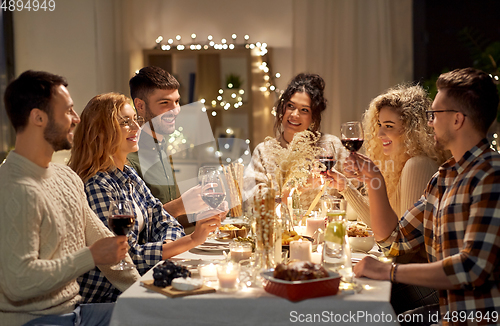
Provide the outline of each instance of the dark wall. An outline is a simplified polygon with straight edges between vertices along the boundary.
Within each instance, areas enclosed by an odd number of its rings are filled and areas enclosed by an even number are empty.
[[[414,48],[414,74],[415,80],[427,79],[436,74],[440,74],[445,69],[451,70],[458,68],[473,66],[473,60],[468,49],[459,38],[459,32],[466,27],[473,29],[492,42],[500,40],[500,0],[414,0],[413,4]]]

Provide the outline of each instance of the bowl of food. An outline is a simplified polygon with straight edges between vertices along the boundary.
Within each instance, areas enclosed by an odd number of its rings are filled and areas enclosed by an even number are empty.
[[[312,298],[333,295],[337,294],[339,288],[340,278],[340,274],[333,272],[329,272],[319,265],[310,262],[299,261],[287,264],[279,264],[274,271],[267,271],[260,273],[264,281],[264,288],[266,292],[276,295],[294,302]]]
[[[348,226],[347,229],[349,244],[352,250],[355,251],[367,252],[371,250],[375,244],[375,241],[372,230],[363,223],[358,222]]]
[[[240,224],[226,224],[219,227],[220,233],[220,234],[219,238],[224,239],[232,239],[240,237],[243,238],[247,237],[248,233],[249,233],[249,229],[248,225]]]

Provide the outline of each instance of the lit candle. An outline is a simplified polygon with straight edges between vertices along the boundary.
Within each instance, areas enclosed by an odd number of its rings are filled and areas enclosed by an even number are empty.
[[[212,263],[205,265],[200,265],[198,268],[199,273],[201,278],[205,281],[216,281],[217,279],[217,270],[216,266]]]
[[[313,218],[307,218],[306,222],[306,226],[305,235],[312,237],[317,230],[320,229],[325,230],[326,226],[325,225],[325,218],[317,218],[311,217]]]
[[[306,226],[294,226],[294,230],[300,235],[306,235]]]
[[[252,247],[251,243],[245,242],[232,242],[234,243],[230,243],[230,256],[232,261],[236,262],[240,262],[241,260],[245,260],[250,258],[252,254]]]
[[[312,256],[312,262],[316,264],[321,264],[322,262],[323,248],[323,244],[322,246],[321,244],[317,246],[317,250],[311,254]]]
[[[237,290],[237,287],[240,267],[238,263],[228,262],[230,263],[225,263],[217,266],[217,274],[219,282],[219,289],[223,291],[232,291]]]
[[[295,260],[306,261],[310,261],[312,260],[311,255],[312,247],[312,243],[309,241],[302,241],[302,239],[301,239],[297,241],[291,241],[290,244],[290,260],[297,259]]]

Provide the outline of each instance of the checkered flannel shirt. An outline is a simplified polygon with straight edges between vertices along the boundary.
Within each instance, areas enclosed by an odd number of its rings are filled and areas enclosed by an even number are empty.
[[[500,154],[490,149],[488,141],[484,139],[465,154],[457,164],[453,158],[442,165],[430,181],[424,194],[414,206],[406,212],[389,238],[379,243],[385,251],[397,256],[411,250],[413,248],[424,245],[430,262],[441,261],[445,272],[452,284],[461,286],[458,290],[439,290],[442,317],[454,312],[464,311],[468,314],[479,312],[484,316],[488,311],[490,316],[494,310],[500,313]],[[479,320],[473,318],[472,325]],[[481,324],[488,324],[485,319]]]
[[[162,245],[164,240],[175,240],[185,235],[183,228],[175,219],[164,210],[161,202],[153,196],[143,181],[132,168],[125,166],[123,171],[116,169],[106,172],[99,172],[85,183],[85,189],[90,207],[104,223],[108,227],[107,218],[111,200],[124,199],[133,200],[142,213],[145,225],[143,230],[139,233],[137,220],[129,236],[129,253],[137,268],[138,272],[142,275],[162,259]],[[94,302],[114,302],[120,293],[105,277],[97,267],[77,279],[80,285],[80,293],[85,303]]]

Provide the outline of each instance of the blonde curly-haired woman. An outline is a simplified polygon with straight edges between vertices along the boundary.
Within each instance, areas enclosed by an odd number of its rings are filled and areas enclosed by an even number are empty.
[[[391,205],[399,217],[419,199],[432,175],[437,172],[438,168],[449,156],[444,152],[435,148],[433,131],[427,124],[425,111],[431,109],[432,102],[427,93],[421,86],[404,84],[392,88],[373,99],[364,115],[363,123],[365,131],[365,147],[367,155],[374,161],[381,170],[384,177]],[[338,188],[353,209],[358,213],[358,217],[368,225],[371,225],[368,202],[355,188],[339,184]]]
[[[427,125],[426,111],[431,109],[432,102],[427,93],[422,87],[417,85],[403,84],[390,89],[373,99],[364,115],[363,122],[365,133],[365,144],[366,154],[380,169],[385,180],[390,203],[397,216],[403,216],[404,212],[414,204],[420,197],[432,176],[437,172],[439,166],[448,158],[450,154],[435,148],[433,130]],[[438,300],[436,291],[428,288],[398,284],[393,284],[391,302],[397,314],[423,305],[436,304]],[[367,224],[371,226],[368,200],[353,187],[340,180],[345,180],[341,175],[330,172],[340,192],[351,206],[358,214],[358,218]],[[428,260],[424,250],[396,257],[397,263],[423,262]]]

